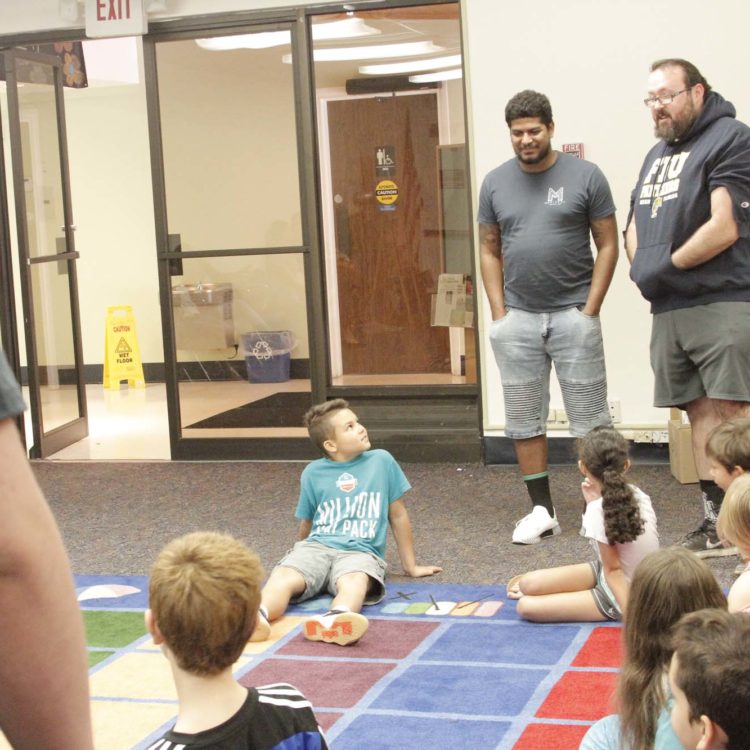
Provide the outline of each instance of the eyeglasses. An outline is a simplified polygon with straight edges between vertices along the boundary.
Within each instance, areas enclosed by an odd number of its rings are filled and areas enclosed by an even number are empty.
[[[643,102],[646,107],[651,107],[659,105],[664,106],[672,103],[677,96],[690,90],[693,87],[691,86],[673,93],[656,96],[652,96],[644,99]]]

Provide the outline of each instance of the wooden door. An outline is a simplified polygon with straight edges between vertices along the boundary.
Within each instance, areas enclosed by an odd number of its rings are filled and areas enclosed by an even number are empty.
[[[444,270],[439,237],[439,206],[437,164],[438,129],[436,96],[432,94],[329,101],[328,110],[343,369],[343,374],[450,373],[448,329],[430,326],[431,295],[437,290],[438,275]]]

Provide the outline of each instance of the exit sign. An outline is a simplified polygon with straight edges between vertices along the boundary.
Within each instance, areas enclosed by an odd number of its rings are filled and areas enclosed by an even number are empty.
[[[562,149],[563,153],[569,153],[574,156],[583,160],[584,156],[584,143],[567,143],[562,145]]]
[[[147,33],[147,17],[144,11],[143,0],[86,0],[86,36],[92,38],[131,36],[141,35]]]

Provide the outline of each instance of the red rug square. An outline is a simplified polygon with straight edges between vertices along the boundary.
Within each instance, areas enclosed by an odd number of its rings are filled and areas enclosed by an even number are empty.
[[[514,746],[512,750],[538,750],[542,747],[546,750],[570,750],[578,747],[589,726],[569,725],[529,724]]]
[[[563,674],[562,678],[555,684],[535,716],[539,718],[569,719],[587,721],[595,721],[614,711],[613,698],[617,675],[613,672],[569,672]]]
[[[440,623],[372,619],[367,632],[361,640],[350,646],[343,647],[306,640],[301,633],[276,652],[283,655],[310,656],[320,657],[327,655],[353,659],[358,658],[403,659],[430,634],[438,627]]]
[[[596,627],[591,633],[585,643],[572,662],[572,666],[581,667],[603,667],[620,668],[622,664],[622,637],[623,631],[621,627]]]
[[[286,682],[292,684],[303,693],[314,706],[330,708],[349,708],[355,705],[373,685],[397,665],[390,663],[377,663],[337,660],[333,662],[318,660],[269,658],[244,675],[239,681],[244,686],[256,686],[279,682]],[[340,656],[344,649],[337,646],[329,646],[331,655]]]

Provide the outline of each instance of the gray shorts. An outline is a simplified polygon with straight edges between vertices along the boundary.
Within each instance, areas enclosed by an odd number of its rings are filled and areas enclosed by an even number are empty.
[[[526,439],[545,433],[549,406],[549,381],[552,363],[555,367],[572,436],[582,437],[596,426],[611,424],[607,400],[606,374],[600,318],[584,315],[577,307],[561,311],[549,313],[531,313],[511,307],[504,317],[491,323],[489,337],[502,380],[506,421],[505,434],[512,439]]]
[[[739,301],[715,303],[659,313],[653,316],[650,350],[652,368],[655,376],[654,405],[658,407],[681,406],[702,397],[735,401],[750,401],[750,302]]]
[[[324,592],[336,595],[336,581],[344,574],[355,572],[364,572],[370,577],[370,585],[364,603],[369,605],[379,603],[385,595],[385,586],[384,581],[387,567],[384,560],[372,554],[360,551],[343,551],[332,548],[315,541],[302,540],[298,542],[277,565],[292,568],[302,575],[305,581],[306,590],[292,601],[303,601]]]
[[[591,591],[593,597],[597,607],[602,615],[608,620],[619,621],[622,619],[622,613],[614,595],[606,581],[601,561],[597,560],[590,563],[596,581],[596,585]]]

